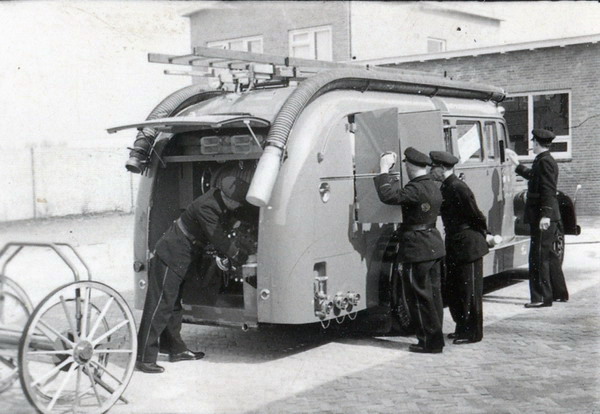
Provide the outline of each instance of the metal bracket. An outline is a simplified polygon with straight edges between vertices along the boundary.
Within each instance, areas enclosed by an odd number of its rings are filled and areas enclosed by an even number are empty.
[[[70,244],[61,242],[8,242],[0,251],[0,261],[11,251],[11,248],[16,248],[9,255],[2,265],[0,272],[1,275],[6,275],[6,269],[10,262],[26,247],[37,247],[48,248],[54,251],[73,273],[75,282],[80,280],[80,273],[77,265],[67,256],[63,250],[66,248],[72,252],[78,260],[80,265],[83,265],[87,275],[87,280],[92,280],[90,269],[83,259]]]

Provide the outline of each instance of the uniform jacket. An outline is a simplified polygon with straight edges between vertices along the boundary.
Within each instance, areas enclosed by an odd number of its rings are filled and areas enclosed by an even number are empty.
[[[456,263],[470,263],[480,258],[489,252],[485,236],[487,232],[486,218],[479,209],[474,196],[469,186],[453,174],[444,180],[441,187],[443,201],[441,207],[441,214],[446,234],[446,252],[447,260],[451,260]]]
[[[384,204],[401,205],[403,217],[403,224],[412,225],[430,224],[434,227],[426,230],[404,230],[400,227],[399,239],[400,241],[398,257],[399,261],[409,263],[433,260],[443,257],[445,253],[443,241],[439,232],[435,227],[436,220],[439,213],[442,200],[440,190],[429,174],[418,177],[410,181],[402,189],[398,176],[389,174],[380,174],[374,178],[375,184],[379,198]]]
[[[516,168],[516,173],[528,180],[528,188],[526,204],[526,218],[530,224],[537,225],[542,217],[546,217],[554,221],[560,220],[560,213],[557,195],[557,184],[559,171],[557,162],[554,159],[549,151],[544,151],[536,156],[530,169],[520,163]]]
[[[182,214],[180,218],[187,231],[197,240],[193,244],[175,222],[158,241],[155,248],[155,253],[174,271],[183,278],[189,266],[201,249],[211,243],[217,251],[231,258],[238,252],[238,248],[232,240],[228,238],[225,225],[231,214],[225,205],[218,189],[212,189],[193,201]]]

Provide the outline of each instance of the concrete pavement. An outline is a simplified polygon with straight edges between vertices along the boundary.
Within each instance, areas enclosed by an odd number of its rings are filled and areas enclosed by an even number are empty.
[[[528,300],[528,288],[522,272],[493,281],[496,288],[484,296],[484,339],[481,343],[459,346],[448,344],[441,355],[420,355],[407,352],[408,344],[415,342],[414,338],[396,337],[377,338],[345,336],[331,330],[324,332],[314,327],[291,327],[273,330],[243,332],[239,329],[185,325],[183,334],[191,348],[207,351],[207,358],[201,361],[171,364],[165,361],[166,373],[159,375],[136,373],[125,394],[132,404],[115,406],[111,412],[122,413],[434,413],[442,412],[479,413],[600,413],[600,244],[600,218],[584,217],[579,219],[583,229],[581,237],[568,236],[564,268],[571,296],[569,303],[558,303],[551,308],[528,310],[522,306]],[[92,269],[94,279],[106,282],[131,298],[131,216],[110,215],[101,217],[64,219],[35,223],[14,223],[0,225],[2,244],[10,239],[64,240],[76,245]],[[32,413],[17,383],[12,389],[0,395],[0,412]],[[30,270],[35,260],[14,264],[14,271]],[[451,333],[453,326],[446,310],[444,330]],[[38,276],[60,265],[44,263]],[[33,291],[41,296],[46,286],[41,286]]]

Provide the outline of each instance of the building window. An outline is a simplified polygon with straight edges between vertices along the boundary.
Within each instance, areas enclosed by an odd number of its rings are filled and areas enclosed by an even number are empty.
[[[325,26],[321,27],[311,28],[289,31],[289,52],[290,56],[294,57],[330,61],[333,59],[332,52],[332,30],[330,26]]]
[[[208,42],[206,47],[213,48],[218,48],[228,50],[233,50],[250,52],[257,53],[263,53],[263,40],[262,36],[255,36],[253,37],[248,37],[231,39],[216,41]]]
[[[525,158],[532,158],[534,155],[532,151],[531,130],[541,128],[552,131],[557,135],[552,144],[550,150],[556,158],[571,158],[570,107],[570,93],[566,91],[552,92],[520,94],[508,97],[501,104],[506,110],[505,117],[509,131],[509,138],[508,147],[514,150],[519,155]]]
[[[446,49],[446,40],[442,39],[432,38],[428,37],[430,38],[427,38],[427,53],[433,53],[444,52]]]

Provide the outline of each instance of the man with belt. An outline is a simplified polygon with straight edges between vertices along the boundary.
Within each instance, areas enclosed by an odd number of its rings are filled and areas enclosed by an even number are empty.
[[[474,195],[468,186],[454,174],[454,166],[460,160],[449,152],[433,151],[429,153],[432,160],[431,175],[437,180],[442,182],[441,189],[443,200],[441,207],[441,216],[445,227],[446,269],[445,297],[451,314],[456,325],[455,332],[447,336],[452,339],[454,344],[467,344],[481,341],[483,337],[483,314],[482,310],[483,282],[483,256],[489,252],[486,240],[487,228],[485,215],[478,208]]]
[[[430,157],[409,146],[404,153],[409,182],[402,189],[398,175],[389,174],[389,171],[396,161],[396,154],[392,152],[383,154],[380,161],[380,174],[374,179],[379,198],[383,203],[401,206],[403,221],[399,228],[399,248],[397,262],[402,264],[401,278],[404,300],[411,318],[415,323],[418,344],[409,345],[409,351],[423,353],[441,353],[445,344],[442,331],[443,309],[441,294],[441,260],[445,253],[442,237],[435,226],[442,199],[439,188],[427,171],[427,167],[431,162]]]
[[[559,223],[561,219],[557,194],[557,184],[559,172],[558,165],[552,156],[549,150],[552,140],[556,137],[553,132],[543,129],[534,129],[532,133],[533,151],[536,156],[530,169],[519,163],[516,152],[506,149],[506,154],[511,162],[516,166],[516,173],[528,180],[527,197],[525,207],[525,218],[530,227],[529,280],[531,302],[524,305],[528,308],[552,307],[553,300],[566,302],[569,297],[559,257],[553,250],[552,246],[557,236]]]
[[[159,338],[161,351],[167,351],[170,362],[202,359],[205,353],[189,351],[180,335],[181,323],[181,302],[180,289],[189,267],[195,258],[202,253],[205,247],[210,244],[221,254],[226,256],[233,265],[241,265],[246,261],[247,253],[228,238],[224,225],[232,211],[240,207],[244,201],[249,185],[243,180],[229,176],[223,179],[220,188],[213,188],[193,201],[157,242],[152,263],[156,268],[149,272],[148,289],[138,335],[138,352],[136,366],[138,370],[148,373],[162,373],[164,368],[156,364],[159,351]]]

